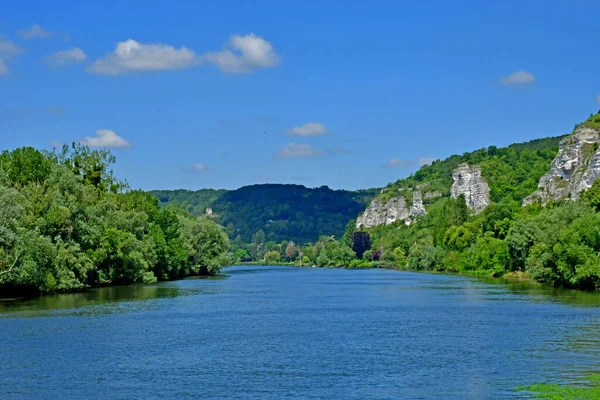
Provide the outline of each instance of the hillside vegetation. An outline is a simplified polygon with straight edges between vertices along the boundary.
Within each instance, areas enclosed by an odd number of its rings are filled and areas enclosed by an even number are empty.
[[[439,193],[442,197],[449,197],[452,184],[452,172],[460,163],[465,162],[471,165],[480,165],[484,179],[488,182],[491,190],[490,197],[493,202],[520,201],[536,189],[541,176],[549,170],[552,159],[556,156],[559,141],[566,136],[559,136],[533,140],[528,142],[513,144],[505,148],[498,148],[494,146],[458,155],[453,155],[443,160],[436,160],[430,165],[423,166],[415,173],[405,178],[388,185],[378,197],[386,200],[394,196],[402,195],[408,190],[420,190],[425,194],[435,192]],[[426,195],[424,203],[428,203]],[[428,202],[435,201],[435,197]]]
[[[162,204],[177,204],[192,213],[198,215],[204,213],[207,207],[213,209],[215,220],[222,224],[231,238],[249,244],[258,231],[263,231],[266,241],[279,243],[284,240],[292,240],[298,243],[315,242],[321,235],[342,237],[348,222],[356,217],[366,206],[378,191],[373,189],[357,191],[333,190],[325,186],[313,189],[298,185],[270,184],[261,184],[242,187],[236,190],[228,191],[221,190],[177,191],[153,191]]]
[[[343,236],[339,239],[323,236],[315,243],[301,246],[286,242],[277,245],[264,243],[260,235],[254,238],[252,244],[236,252],[237,259],[262,259],[266,262],[288,261],[303,265],[342,266],[353,268],[390,267],[420,271],[444,271],[486,276],[503,276],[526,277],[556,286],[595,290],[600,290],[600,179],[576,200],[552,202],[543,207],[538,202],[522,208],[522,200],[536,189],[540,177],[549,171],[552,160],[557,154],[559,141],[564,137],[553,137],[512,145],[505,148],[490,147],[461,155],[456,155],[424,167],[409,177],[390,184],[377,196],[382,199],[410,193],[411,189],[419,189],[425,193],[437,191],[441,197],[427,199],[427,215],[418,218],[416,223],[407,226],[401,221],[368,229],[357,230],[353,222],[349,223]],[[476,216],[468,207],[464,195],[452,200],[449,195],[452,179],[451,171],[462,162],[481,166],[482,174],[490,186],[491,204]],[[589,128],[600,116],[596,113],[584,122]]]
[[[409,178],[393,183],[390,187],[435,186],[446,194],[451,184],[451,169],[461,161],[481,165],[483,175],[490,187],[492,204],[476,217],[467,207],[463,195],[456,199],[438,198],[428,209],[428,214],[418,220],[417,224],[409,226],[399,223],[388,226],[379,226],[369,231],[372,243],[371,254],[376,256],[366,262],[375,259],[381,265],[388,265],[415,270],[460,272],[479,275],[501,276],[507,274],[528,276],[538,281],[560,286],[590,289],[600,289],[600,187],[599,180],[576,201],[555,202],[543,207],[538,203],[521,208],[521,200],[535,190],[539,178],[549,170],[552,159],[557,155],[558,137],[517,144],[501,149],[491,147],[440,161],[422,169]],[[600,114],[595,114],[583,123],[594,128],[593,122],[600,119]]]

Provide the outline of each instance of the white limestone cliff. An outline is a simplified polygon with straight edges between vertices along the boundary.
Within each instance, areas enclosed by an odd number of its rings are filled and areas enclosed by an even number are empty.
[[[490,202],[489,194],[490,190],[488,185],[481,175],[481,168],[478,166],[471,166],[466,163],[460,163],[457,168],[452,171],[453,183],[451,190],[451,197],[454,199],[458,198],[462,193],[465,197],[467,206],[473,210],[477,214],[481,212]]]
[[[574,200],[578,198],[581,192],[590,188],[594,182],[600,175],[600,131],[581,124],[573,133],[560,142],[558,154],[552,162],[550,171],[541,178],[538,186],[538,190],[523,200],[523,205],[527,205],[539,200],[544,205],[549,201]]]
[[[416,217],[427,214],[424,205],[423,207],[422,194],[418,191],[412,192],[413,202],[412,206],[409,206],[404,196],[393,197],[384,203],[379,199],[374,199],[362,215],[358,217],[356,224],[357,228],[363,227],[370,228],[382,225],[388,225],[398,221],[403,221],[407,224],[412,223]]]

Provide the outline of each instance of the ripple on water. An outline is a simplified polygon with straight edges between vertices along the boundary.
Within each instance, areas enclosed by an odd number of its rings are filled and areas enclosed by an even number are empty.
[[[379,270],[355,271],[261,266],[248,268],[226,268],[226,279],[193,279],[154,285],[98,289],[82,293],[0,304],[0,398],[51,398],[60,392],[61,398],[333,398],[352,399],[375,398],[519,398],[524,395],[513,388],[545,381],[561,383],[581,382],[588,373],[600,370],[600,298],[595,294],[559,290],[517,282],[510,283],[464,277]]]

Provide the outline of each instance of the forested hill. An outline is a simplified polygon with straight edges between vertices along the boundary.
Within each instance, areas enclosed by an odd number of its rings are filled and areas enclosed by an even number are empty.
[[[549,171],[551,161],[557,155],[559,141],[567,135],[543,138],[521,143],[516,143],[503,148],[491,146],[459,155],[453,155],[443,160],[436,160],[430,165],[423,166],[416,173],[388,185],[378,197],[386,199],[404,191],[418,189],[423,193],[426,204],[433,202],[439,197],[446,197],[450,195],[450,189],[453,183],[452,172],[462,163],[481,166],[481,174],[490,187],[490,198],[491,202],[512,201],[519,202],[536,190],[540,177]],[[435,196],[428,196],[427,193],[435,193]]]
[[[159,199],[162,204],[177,203],[193,214],[199,215],[206,212],[206,208],[212,208],[215,220],[223,225],[230,236],[244,242],[250,242],[256,231],[263,230],[267,241],[280,242],[284,240],[292,240],[298,243],[314,242],[322,235],[341,237],[348,222],[356,217],[380,190],[374,189],[355,191],[333,190],[325,186],[317,188],[307,188],[301,185],[275,184],[261,184],[242,187],[233,191],[207,189],[195,191],[178,190],[172,191],[152,191]]]
[[[558,286],[600,290],[600,182],[597,165],[600,158],[600,111],[576,126],[572,134],[561,138],[547,138],[502,148],[490,147],[458,156],[453,156],[423,168],[413,175],[389,185],[374,204],[381,207],[386,196],[409,197],[419,191],[423,193],[423,205],[426,210],[405,226],[405,220],[376,220],[350,242],[356,249],[356,238],[360,239],[361,251],[368,242],[371,247],[355,265],[371,266],[375,263],[416,270],[446,271],[493,276],[509,274],[528,277]],[[437,197],[426,196],[429,190],[437,190]],[[531,197],[535,191],[545,196]],[[478,202],[483,207],[473,207]]]

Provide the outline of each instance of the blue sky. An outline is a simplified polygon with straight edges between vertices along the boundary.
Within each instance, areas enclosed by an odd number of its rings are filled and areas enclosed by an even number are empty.
[[[598,21],[600,5],[593,1],[451,1],[207,1],[195,2],[151,1],[101,1],[95,2],[6,0],[0,12],[0,145],[9,149],[26,145],[49,149],[54,142],[82,141],[92,146],[109,147],[117,157],[116,173],[136,188],[235,188],[247,184],[276,182],[349,189],[379,187],[414,172],[422,162],[495,144],[500,145],[566,133],[577,123],[600,108],[600,63]]]

